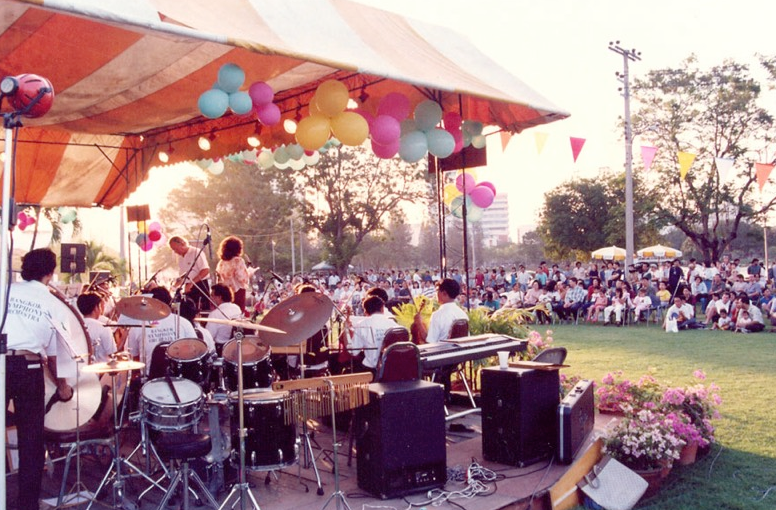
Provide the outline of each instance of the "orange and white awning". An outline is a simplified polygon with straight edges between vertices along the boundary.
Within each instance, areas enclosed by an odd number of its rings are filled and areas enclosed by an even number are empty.
[[[0,0],[0,76],[34,73],[50,79],[57,93],[52,110],[42,118],[26,120],[19,136],[16,200],[23,204],[117,206],[145,177],[149,165],[158,151],[171,149],[170,163],[204,157],[195,141],[202,134],[218,133],[209,157],[245,149],[245,139],[256,131],[255,119],[233,115],[212,121],[199,116],[197,96],[212,86],[220,66],[233,61],[246,71],[246,84],[262,80],[274,87],[276,102],[288,118],[304,113],[318,82],[331,76],[346,83],[355,98],[363,92],[376,99],[392,91],[401,91],[416,102],[433,96],[447,109],[461,110],[462,116],[514,132],[569,116],[476,49],[467,39],[451,30],[344,0],[131,0]],[[283,130],[264,130],[261,135],[264,145],[285,142]]]

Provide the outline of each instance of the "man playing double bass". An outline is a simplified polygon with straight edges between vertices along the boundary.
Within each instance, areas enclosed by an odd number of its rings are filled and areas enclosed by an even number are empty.
[[[180,275],[175,285],[181,287],[186,295],[194,300],[199,311],[210,310],[209,296],[210,290],[210,269],[204,253],[189,244],[186,240],[179,236],[174,236],[169,239],[169,246],[178,256],[178,262]]]

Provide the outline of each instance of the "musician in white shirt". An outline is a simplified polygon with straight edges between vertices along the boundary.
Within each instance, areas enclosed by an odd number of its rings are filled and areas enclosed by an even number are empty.
[[[459,319],[468,320],[468,316],[464,310],[458,306],[456,299],[460,292],[460,286],[455,280],[448,278],[444,278],[439,284],[437,288],[437,299],[441,305],[432,315],[428,327],[422,322],[420,313],[416,314],[415,321],[420,338],[428,343],[435,343],[449,338],[450,330],[454,321]]]

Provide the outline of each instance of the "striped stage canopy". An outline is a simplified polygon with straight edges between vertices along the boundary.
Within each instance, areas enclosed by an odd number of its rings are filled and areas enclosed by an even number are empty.
[[[280,126],[258,130],[255,116],[228,115],[212,121],[199,115],[197,97],[214,84],[220,66],[234,62],[246,71],[246,85],[260,80],[270,84],[285,119],[305,115],[316,86],[324,79],[335,78],[348,85],[351,97],[373,102],[393,90],[406,94],[414,104],[428,98],[436,99],[446,111],[459,111],[464,119],[478,120],[513,133],[569,116],[482,53],[463,36],[451,30],[345,0],[0,0],[0,77],[30,72],[50,79],[57,93],[52,110],[42,118],[25,120],[18,136],[16,201],[23,204],[113,207],[120,204],[144,179],[162,149],[170,154],[169,163],[225,155],[247,149],[246,138],[258,134],[264,147],[293,142]],[[202,134],[213,138],[211,150],[204,154],[196,142]]]

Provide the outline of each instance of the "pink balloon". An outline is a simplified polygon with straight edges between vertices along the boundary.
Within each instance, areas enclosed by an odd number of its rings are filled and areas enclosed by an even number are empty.
[[[458,129],[450,133],[454,136],[455,143],[455,147],[452,153],[458,153],[463,149],[464,145],[463,135],[462,130]]]
[[[254,82],[249,89],[249,94],[254,106],[260,106],[272,102],[274,97],[274,93],[271,87],[264,82]]]
[[[161,239],[162,235],[160,231],[158,230],[150,230],[148,234],[148,239],[153,242],[157,242]]]
[[[492,189],[487,186],[478,185],[471,191],[470,196],[473,204],[483,209],[489,207],[493,202],[495,195]]]
[[[149,240],[144,245],[140,246],[141,250],[145,252],[146,252],[150,251],[153,247],[154,244],[153,241]]]
[[[256,107],[255,110],[259,121],[264,125],[271,126],[276,124],[280,121],[281,115],[280,108],[275,104],[270,102]]]
[[[401,131],[400,122],[394,117],[387,115],[378,115],[370,127],[370,133],[374,141],[382,145],[389,145],[400,137]]]
[[[451,130],[456,129],[460,130],[462,123],[462,119],[461,115],[456,112],[446,112],[443,117],[443,122],[444,128],[454,134]]]
[[[149,224],[148,229],[150,231],[161,231],[162,229],[161,225],[158,221],[154,221]]]
[[[353,110],[355,112],[362,116],[367,122],[369,126],[370,130],[371,130],[373,122],[375,121],[375,117],[372,113],[367,110],[363,108],[358,108]]]
[[[475,187],[476,183],[475,178],[471,174],[465,173],[461,173],[456,179],[456,188],[463,193],[470,194]]]
[[[378,157],[384,159],[389,159],[395,156],[398,152],[400,148],[400,139],[397,139],[392,142],[388,144],[383,145],[378,143],[373,139],[371,143],[374,154]]]
[[[409,117],[411,110],[411,106],[408,98],[402,94],[397,92],[391,92],[382,98],[379,104],[377,112],[378,115],[389,115],[400,122]]]
[[[493,192],[494,196],[497,193],[495,185],[488,181],[482,181],[477,184],[477,186],[484,186],[490,188]]]

